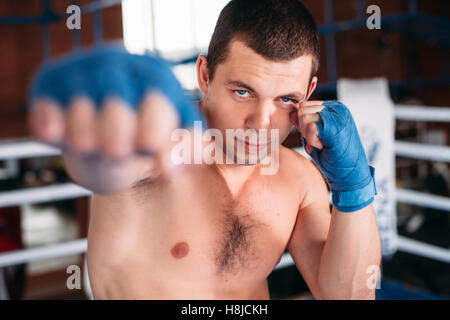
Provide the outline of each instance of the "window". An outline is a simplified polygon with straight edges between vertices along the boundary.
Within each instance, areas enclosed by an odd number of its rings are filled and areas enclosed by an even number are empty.
[[[171,60],[177,60],[197,55],[206,51],[218,17],[223,8],[230,0],[124,0],[122,4],[123,18],[124,42],[127,49],[131,52],[141,54],[149,51],[156,52],[165,58]],[[192,90],[197,88],[195,64],[188,64],[174,67],[174,71],[185,89]]]

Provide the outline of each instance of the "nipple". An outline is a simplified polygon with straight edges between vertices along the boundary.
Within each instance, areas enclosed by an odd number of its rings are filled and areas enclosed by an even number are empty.
[[[176,244],[175,244],[171,250],[171,253],[174,258],[179,259],[183,258],[184,257],[188,254],[189,250],[189,245],[185,242],[180,242]]]

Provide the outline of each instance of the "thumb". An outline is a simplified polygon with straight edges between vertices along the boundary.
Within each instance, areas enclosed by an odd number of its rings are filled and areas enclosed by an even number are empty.
[[[312,150],[313,152],[313,147],[309,144],[307,142],[305,138],[303,136],[302,139],[303,145],[305,149],[308,154],[311,154]]]

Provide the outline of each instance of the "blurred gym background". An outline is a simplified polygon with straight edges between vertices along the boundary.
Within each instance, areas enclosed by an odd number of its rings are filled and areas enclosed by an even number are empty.
[[[173,62],[175,72],[185,88],[198,97],[194,62],[198,54],[205,52],[218,15],[228,0],[126,0],[122,1],[58,0],[0,0],[0,299],[86,299],[90,296],[85,288],[69,290],[66,285],[68,265],[76,264],[83,268],[89,217],[88,206],[89,193],[71,183],[64,170],[58,151],[30,140],[26,124],[26,94],[31,75],[42,62],[78,49],[109,41],[123,41],[129,51],[139,53],[154,52]],[[337,99],[337,81],[342,78],[365,79],[384,77],[388,80],[391,100],[397,105],[407,105],[406,113],[396,112],[395,142],[416,143],[423,152],[406,152],[396,149],[395,166],[395,184],[398,189],[416,191],[396,198],[396,230],[403,239],[416,240],[383,257],[381,282],[376,299],[448,299],[450,295],[450,189],[449,105],[450,75],[449,59],[450,27],[450,4],[445,0],[303,0],[319,25],[322,54],[318,88],[311,99]],[[311,295],[296,267],[287,263],[278,266],[268,278],[272,299],[309,299]],[[81,30],[69,30],[65,22],[70,15],[66,11],[71,4],[81,7]],[[381,29],[369,30],[365,24],[369,15],[365,9],[370,5],[377,5],[381,11]],[[302,146],[298,133],[292,132],[284,144],[293,148]],[[422,107],[413,113],[409,112],[416,105]]]

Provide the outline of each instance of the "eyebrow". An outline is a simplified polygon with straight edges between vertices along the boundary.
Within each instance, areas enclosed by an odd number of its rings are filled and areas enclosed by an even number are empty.
[[[256,91],[249,85],[244,83],[244,82],[237,80],[230,80],[226,82],[227,87],[228,86],[234,86],[244,88],[255,93]],[[283,97],[295,99],[300,101],[305,99],[305,94],[301,92],[293,92],[291,93],[280,95],[280,97]]]

